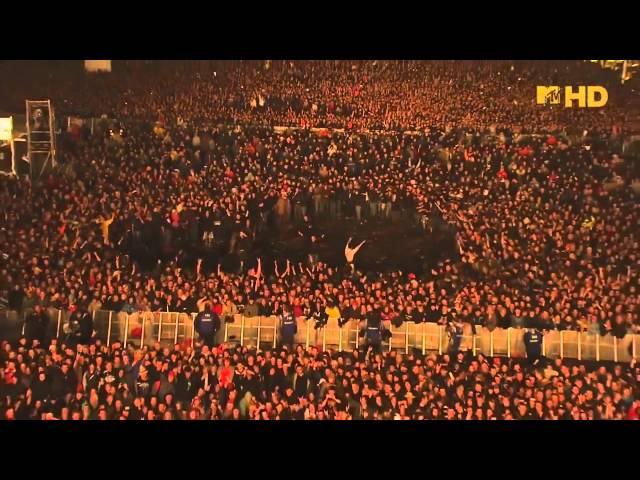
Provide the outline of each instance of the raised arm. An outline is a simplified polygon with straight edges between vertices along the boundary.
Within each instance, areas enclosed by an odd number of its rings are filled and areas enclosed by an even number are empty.
[[[285,276],[289,275],[291,272],[291,265],[289,260],[287,260],[287,267],[285,271],[282,276],[284,277]]]
[[[354,250],[354,254],[358,252],[360,248],[364,245],[365,242],[366,244],[366,240],[363,240],[360,244],[356,246]]]
[[[204,306],[206,301],[207,301],[207,297],[205,295],[196,301],[198,312],[200,312],[204,310]]]
[[[258,264],[256,274],[255,287],[255,291],[257,292],[259,287],[262,270],[261,260],[262,259],[258,258]]]
[[[202,258],[199,258],[197,262],[196,269],[196,278],[201,278],[201,270]]]
[[[463,243],[459,235],[456,235],[456,241],[460,255],[464,255]]]
[[[344,253],[345,251],[345,255],[347,255],[347,253],[349,250],[350,249],[349,246],[352,239],[352,237],[350,237],[347,242],[345,246]]]

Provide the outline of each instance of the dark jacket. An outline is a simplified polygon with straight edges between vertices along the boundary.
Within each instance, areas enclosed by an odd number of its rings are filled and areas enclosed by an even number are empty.
[[[38,378],[33,382],[31,386],[32,394],[32,398],[34,402],[38,400],[44,400],[49,398],[51,394],[50,382],[48,378],[45,378],[45,380],[41,382]]]
[[[41,342],[45,341],[44,340],[49,322],[48,316],[43,312],[39,313],[33,312],[28,315],[25,321],[25,336],[30,340],[37,339]]]
[[[73,394],[76,392],[77,384],[77,379],[74,372],[70,369],[65,375],[60,368],[55,368],[55,371],[52,371],[50,375],[51,383],[51,393],[53,397],[57,399],[65,397],[68,394]]]
[[[168,393],[169,394],[175,395],[176,387],[176,381],[170,382],[165,374],[161,374],[158,381],[154,383],[152,390],[152,394],[157,396],[162,402]]]
[[[220,327],[220,320],[217,314],[213,312],[201,312],[196,316],[195,323],[195,328],[199,335],[204,336],[211,336],[216,334]]]
[[[88,343],[93,333],[93,321],[92,316],[87,312],[85,312],[80,315],[79,322],[79,329],[80,339],[81,343]]]
[[[251,393],[253,397],[259,397],[261,390],[261,384],[259,380],[256,375],[252,375],[246,379],[245,378],[244,385],[244,391],[247,392],[247,391]]]
[[[9,292],[8,297],[8,306],[10,310],[22,311],[24,296],[25,296],[24,291],[20,288],[14,288]]]
[[[197,393],[199,386],[199,381],[194,377],[196,376],[192,373],[189,379],[184,373],[180,375],[176,384],[176,391],[175,395],[177,401],[180,401],[190,403],[193,398]]]
[[[524,341],[526,348],[528,356],[538,357],[541,353],[543,336],[542,332],[536,329],[532,329],[527,331],[524,335]]]
[[[297,373],[293,377],[292,384],[294,392],[294,396],[297,398],[306,396],[309,390],[310,385],[310,381],[307,375],[303,373],[300,377]]]

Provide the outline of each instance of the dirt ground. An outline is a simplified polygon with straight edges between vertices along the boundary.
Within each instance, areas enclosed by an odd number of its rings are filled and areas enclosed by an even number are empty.
[[[456,254],[453,233],[443,228],[436,228],[430,232],[426,232],[414,225],[408,220],[401,220],[395,223],[379,219],[365,221],[358,224],[354,219],[346,219],[319,221],[313,225],[326,235],[319,245],[319,260],[334,266],[345,266],[344,248],[349,238],[352,237],[351,246],[357,245],[363,240],[367,240],[356,256],[356,267],[363,272],[381,272],[397,270],[419,274],[445,258],[453,258]],[[253,252],[248,261],[252,265],[255,257],[260,256],[264,265],[271,267],[274,259],[289,259],[294,262],[305,261],[309,252],[307,243],[298,235],[296,225],[290,224],[277,232],[265,235],[255,241]],[[227,258],[224,262],[234,262]]]

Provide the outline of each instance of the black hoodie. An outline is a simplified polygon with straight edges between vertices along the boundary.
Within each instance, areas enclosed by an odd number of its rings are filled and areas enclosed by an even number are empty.
[[[45,377],[45,381],[41,381],[38,377],[31,385],[32,394],[32,398],[34,402],[38,400],[44,400],[49,398],[51,394],[51,389],[49,379]]]

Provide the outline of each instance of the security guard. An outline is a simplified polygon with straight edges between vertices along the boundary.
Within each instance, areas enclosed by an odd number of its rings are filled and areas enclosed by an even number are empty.
[[[454,317],[453,320],[449,323],[450,345],[450,353],[458,353],[463,337],[464,328],[463,330],[463,323],[459,319]]]
[[[527,358],[531,360],[531,362],[536,363],[540,359],[542,351],[542,344],[543,334],[539,329],[535,328],[526,329],[524,336],[524,341],[527,354]]]
[[[373,309],[368,313],[366,319],[365,336],[366,344],[372,347],[374,352],[378,353],[381,352],[382,336],[382,319],[378,305],[375,305]]]
[[[288,307],[287,305],[283,305],[282,312],[280,316],[281,324],[281,341],[282,345],[286,345],[289,347],[289,351],[293,349],[294,337],[297,332],[297,327],[294,315]]]
[[[72,331],[72,337],[73,335],[72,344],[78,344],[85,345],[90,342],[93,332],[93,323],[92,316],[85,309],[78,305],[72,314],[70,320]]]
[[[195,320],[195,329],[203,341],[206,346],[210,347],[214,346],[216,334],[220,327],[220,320],[217,314],[211,310],[210,304],[206,304],[204,310],[198,313]]]
[[[47,328],[50,320],[40,304],[36,304],[33,312],[28,315],[25,320],[25,335],[29,342],[37,339],[42,344],[44,343],[47,332]]]

